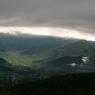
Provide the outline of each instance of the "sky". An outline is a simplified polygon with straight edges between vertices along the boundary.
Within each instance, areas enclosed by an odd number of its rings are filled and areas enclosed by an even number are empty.
[[[58,35],[65,35],[69,33],[70,34],[66,36],[72,35],[71,39],[72,38],[75,37],[79,35],[77,38],[87,39],[91,39],[95,40],[94,36],[95,34],[95,0],[0,0],[0,32],[8,32],[12,34],[15,34],[14,31],[18,31],[21,33],[29,34],[33,34],[35,31],[35,34],[39,35],[45,35],[49,34],[48,36],[52,35],[55,36],[57,35],[56,32],[58,32]],[[67,29],[68,31],[63,31]],[[58,31],[58,29],[60,30],[62,31]],[[41,31],[43,32],[38,32]],[[75,34],[78,33],[77,35]],[[48,34],[47,32],[48,30]],[[61,36],[63,37],[65,36]],[[8,29],[5,29],[6,28]],[[83,37],[80,37],[81,36]],[[86,38],[85,37],[86,35]]]

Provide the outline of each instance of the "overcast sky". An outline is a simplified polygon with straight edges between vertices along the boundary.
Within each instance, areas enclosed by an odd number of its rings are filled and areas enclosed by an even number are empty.
[[[78,29],[83,30],[87,32],[92,32],[94,31],[95,23],[95,0],[0,0],[0,25],[3,26],[13,26],[11,25],[20,26],[53,26],[70,27],[74,27]]]

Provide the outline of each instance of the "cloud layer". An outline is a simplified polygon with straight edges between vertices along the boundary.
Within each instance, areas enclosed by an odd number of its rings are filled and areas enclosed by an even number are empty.
[[[95,0],[0,0],[0,26],[38,26],[57,27],[71,27],[75,29],[83,32],[87,32],[94,33],[95,25]]]

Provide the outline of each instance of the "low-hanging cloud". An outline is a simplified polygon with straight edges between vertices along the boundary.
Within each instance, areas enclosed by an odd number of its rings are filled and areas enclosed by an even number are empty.
[[[0,0],[0,26],[4,26],[11,27],[9,26],[24,27],[65,27],[72,28],[76,30],[76,29],[80,31],[82,33],[94,33],[95,27],[95,0]],[[72,31],[71,31],[72,33],[74,32]]]

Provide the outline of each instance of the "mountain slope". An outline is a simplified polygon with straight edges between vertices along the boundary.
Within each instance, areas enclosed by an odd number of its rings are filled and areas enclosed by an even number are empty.
[[[79,55],[95,55],[94,53],[95,49],[95,42],[88,41],[82,40],[83,41],[76,42],[72,44],[65,47],[64,48],[64,55],[74,55],[72,56],[76,55],[74,56]]]
[[[54,48],[56,47],[63,46],[65,45],[73,42],[73,40],[71,41],[66,39],[62,39],[54,37],[47,37],[39,36],[35,36],[31,35],[33,36],[25,35],[13,36],[11,35],[0,33],[0,57],[5,59],[10,63],[13,65],[33,65],[31,64],[35,61],[33,60],[36,60],[36,56],[35,59],[32,55],[37,53],[41,53],[48,49]]]
[[[16,50],[14,51],[18,50],[17,51],[19,50],[22,54],[31,54],[37,52],[38,52],[43,49],[56,48],[54,47],[63,46],[66,44],[70,44],[68,43],[73,42],[71,41],[66,39],[62,39],[54,37],[50,37],[36,36],[27,36],[23,35],[15,36],[4,34],[0,34],[0,52]]]
[[[45,57],[45,60],[57,59],[58,58],[66,56],[88,56],[92,58],[93,61],[95,56],[95,55],[94,51],[95,53],[95,43],[93,42],[81,40],[82,41],[79,41],[72,43],[68,45],[66,45],[63,47],[49,49],[46,51],[38,53],[32,56],[39,59],[40,57],[40,59],[44,59]]]
[[[86,72],[93,71],[91,72],[95,71],[95,52],[94,54],[95,50],[95,43],[93,42],[87,41],[81,40],[83,41],[79,41],[68,45],[63,47],[53,49],[47,50],[47,51],[36,55],[36,59],[37,58],[39,59],[35,61],[34,64],[35,67],[38,67],[47,71],[51,71],[58,72],[56,71],[61,72],[59,71],[64,72]],[[66,65],[74,63],[81,64],[82,62],[81,60],[83,56],[87,56],[90,57],[92,65],[91,63],[91,65],[87,65],[76,67],[78,68],[73,68]],[[39,65],[35,63],[37,63],[42,63]],[[40,60],[39,58],[40,56]]]

